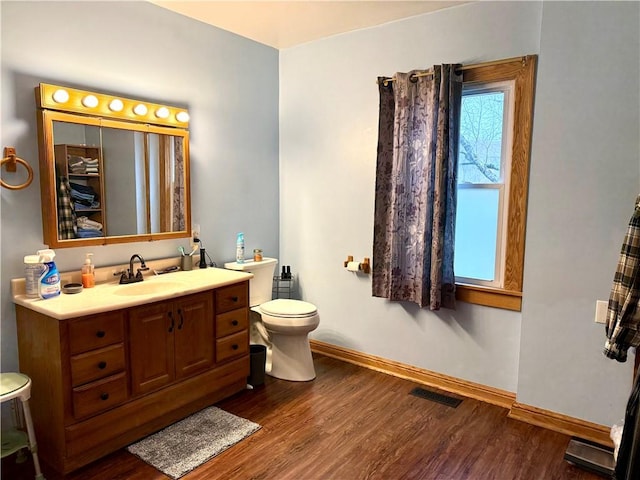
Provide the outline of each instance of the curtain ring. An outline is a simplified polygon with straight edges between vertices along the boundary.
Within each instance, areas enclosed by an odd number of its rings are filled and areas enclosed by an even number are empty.
[[[413,73],[409,76],[409,80],[413,83],[417,83],[418,79],[417,75]]]
[[[30,165],[24,160],[16,156],[9,157],[5,157],[0,163],[0,169],[5,163],[13,161],[23,165],[28,173],[28,178],[26,182],[22,184],[18,185],[12,185],[5,183],[0,177],[0,184],[4,187],[11,190],[17,190],[25,188],[30,185],[33,179],[33,171]]]

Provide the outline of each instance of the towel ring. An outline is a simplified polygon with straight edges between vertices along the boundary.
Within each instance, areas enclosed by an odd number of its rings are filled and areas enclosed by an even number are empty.
[[[31,166],[24,160],[14,155],[10,155],[2,159],[0,163],[0,169],[6,162],[11,162],[15,165],[16,162],[24,166],[28,173],[28,178],[25,183],[18,185],[12,185],[5,183],[0,177],[0,184],[4,187],[11,190],[16,190],[23,189],[29,186],[33,179],[33,171]]]

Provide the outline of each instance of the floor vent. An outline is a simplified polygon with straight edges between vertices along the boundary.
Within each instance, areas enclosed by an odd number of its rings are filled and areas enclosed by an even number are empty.
[[[453,408],[457,408],[462,401],[461,399],[454,398],[446,395],[431,391],[419,387],[415,387],[410,393],[410,394],[418,397],[436,402]]]

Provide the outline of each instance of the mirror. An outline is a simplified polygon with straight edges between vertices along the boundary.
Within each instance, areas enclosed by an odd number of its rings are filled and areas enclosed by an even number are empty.
[[[188,130],[181,128],[152,125],[143,121],[138,122],[43,109],[39,116],[39,140],[44,242],[52,248],[58,248],[186,237],[190,237]]]

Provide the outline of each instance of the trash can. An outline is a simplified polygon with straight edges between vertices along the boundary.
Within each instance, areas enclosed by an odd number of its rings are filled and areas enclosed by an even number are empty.
[[[254,387],[264,384],[265,377],[266,355],[267,350],[266,346],[259,344],[252,344],[250,347],[250,374],[247,380],[248,384]]]

